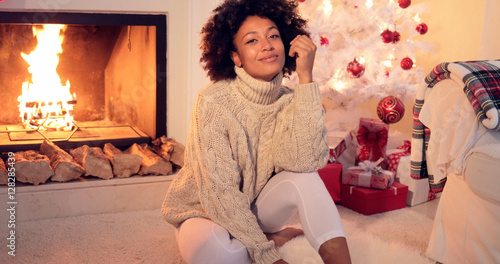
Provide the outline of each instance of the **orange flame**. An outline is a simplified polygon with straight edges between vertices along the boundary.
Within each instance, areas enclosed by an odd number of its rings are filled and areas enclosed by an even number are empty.
[[[38,29],[33,25],[33,33],[36,37],[38,41],[37,47],[29,55],[22,53],[20,54],[29,65],[28,71],[31,73],[31,81],[24,82],[22,86],[22,95],[18,97],[20,113],[24,126],[30,128],[35,128],[39,126],[43,129],[50,128],[69,130],[73,129],[73,105],[76,101],[76,95],[71,95],[70,90],[70,84],[68,79],[65,86],[61,84],[61,80],[56,70],[59,60],[59,54],[62,53],[62,43],[64,38],[60,33],[66,29],[66,25],[49,24],[45,24],[42,29]]]

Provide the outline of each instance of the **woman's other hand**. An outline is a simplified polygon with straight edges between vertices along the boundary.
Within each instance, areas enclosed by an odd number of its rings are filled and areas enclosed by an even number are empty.
[[[312,71],[313,69],[316,50],[317,49],[316,45],[312,42],[310,38],[304,35],[299,35],[290,42],[291,48],[290,46],[289,56],[296,57],[296,71],[298,75],[300,84],[309,83],[313,81]]]

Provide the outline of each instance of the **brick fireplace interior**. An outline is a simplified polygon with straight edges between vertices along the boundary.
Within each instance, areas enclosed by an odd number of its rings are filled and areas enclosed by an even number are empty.
[[[86,145],[102,147],[106,143],[112,143],[118,147],[125,148],[134,143],[149,143],[151,140],[166,134],[166,83],[166,15],[82,13],[7,12],[6,12],[0,12],[0,104],[3,108],[0,112],[0,153],[36,149],[44,138],[50,139],[65,149]],[[20,53],[29,54],[36,46],[38,41],[33,34],[33,27],[41,27],[45,24],[62,24],[67,26],[63,33],[62,51],[59,55],[57,71],[62,83],[71,82],[70,92],[75,95],[73,108],[74,126],[70,131],[41,130],[22,126],[18,98],[22,93],[22,84],[33,76],[28,70],[29,66]]]

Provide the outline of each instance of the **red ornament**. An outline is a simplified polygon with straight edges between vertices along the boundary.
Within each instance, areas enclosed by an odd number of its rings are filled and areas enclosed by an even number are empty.
[[[392,43],[396,44],[396,43],[400,41],[401,36],[399,32],[395,31],[393,31],[393,39]]]
[[[298,0],[298,2],[302,2],[300,3],[307,1],[305,0]]]
[[[404,9],[410,6],[411,4],[411,0],[398,0],[398,3],[400,7]]]
[[[349,63],[347,67],[347,71],[350,76],[354,78],[358,78],[362,76],[364,73],[365,69],[364,65],[361,64],[355,59]]]
[[[381,33],[381,36],[384,43],[391,43],[393,41],[394,37],[394,36],[393,32],[387,29]]]
[[[416,29],[421,35],[425,34],[428,30],[428,26],[424,23],[420,23],[422,24],[417,25]]]
[[[405,70],[409,70],[412,69],[413,65],[413,63],[412,59],[408,58],[408,57],[404,58],[403,58],[400,63],[401,68]]]
[[[386,78],[387,76],[388,78],[390,74],[387,70],[385,73]]]
[[[329,41],[323,34],[320,38],[320,44],[323,45],[328,45],[329,43]]]
[[[396,123],[400,121],[403,117],[405,112],[405,107],[402,101],[398,98],[394,96],[387,96],[381,100],[378,104],[377,109],[377,115],[384,123],[389,124]]]

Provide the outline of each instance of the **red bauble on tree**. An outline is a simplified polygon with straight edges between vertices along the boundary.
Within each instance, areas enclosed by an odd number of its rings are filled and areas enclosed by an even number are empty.
[[[393,39],[392,43],[396,44],[396,43],[400,41],[401,36],[399,32],[395,31],[393,33]]]
[[[393,41],[394,37],[394,36],[393,32],[387,29],[385,30],[381,33],[381,36],[384,43],[391,43]]]
[[[364,65],[361,64],[355,59],[349,63],[347,67],[347,71],[351,77],[357,78],[361,77],[364,73],[365,69]]]
[[[403,117],[405,112],[405,108],[403,102],[398,98],[394,96],[387,96],[381,100],[378,104],[377,109],[377,114],[380,119],[385,123],[390,124],[399,122]]]
[[[398,0],[398,3],[400,7],[404,9],[410,6],[411,4],[411,0]]]
[[[401,60],[400,65],[403,70],[408,70],[412,69],[413,65],[413,63],[412,59],[411,59],[407,57]]]
[[[417,25],[416,29],[421,35],[425,34],[428,30],[428,26],[424,23],[420,23],[422,24]]]
[[[327,36],[322,35],[320,38],[320,45],[327,45],[329,44],[329,40],[325,37]]]

